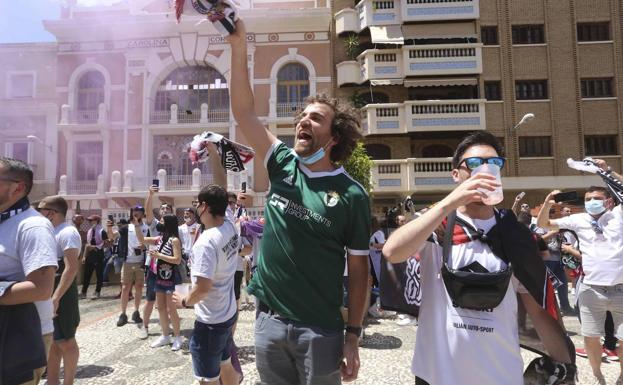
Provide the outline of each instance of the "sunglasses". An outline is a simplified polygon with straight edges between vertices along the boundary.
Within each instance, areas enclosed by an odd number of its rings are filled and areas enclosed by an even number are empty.
[[[469,157],[465,158],[458,164],[459,168],[464,162],[465,165],[470,171],[486,163],[487,164],[495,165],[502,169],[505,163],[506,159],[498,156],[499,157],[491,157],[487,158],[477,157]]]

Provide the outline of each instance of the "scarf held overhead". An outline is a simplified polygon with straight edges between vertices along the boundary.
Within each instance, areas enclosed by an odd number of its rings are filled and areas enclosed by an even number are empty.
[[[208,159],[209,153],[207,145],[210,142],[214,143],[221,158],[221,163],[226,170],[235,172],[239,172],[245,169],[244,164],[248,163],[254,156],[254,150],[250,147],[232,141],[219,134],[207,131],[195,136],[190,144],[188,150],[190,159],[193,163],[204,162]]]
[[[182,15],[190,16],[205,15],[208,21],[212,22],[214,26],[222,36],[227,36],[235,31],[235,22],[238,20],[236,6],[230,0],[175,0],[174,4],[176,19],[179,24],[181,20]]]

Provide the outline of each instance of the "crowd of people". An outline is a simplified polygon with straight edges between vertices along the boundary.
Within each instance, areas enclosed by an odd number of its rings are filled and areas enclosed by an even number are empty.
[[[149,346],[182,348],[178,309],[193,307],[196,319],[189,345],[194,376],[200,383],[233,385],[242,381],[234,340],[246,256],[252,255],[253,276],[246,290],[256,298],[255,360],[262,385],[337,384],[357,379],[360,366],[359,347],[365,313],[381,315],[383,303],[376,298],[385,262],[400,263],[418,258],[417,283],[422,292],[417,319],[407,315],[397,322],[418,325],[412,368],[416,384],[524,384],[519,339],[521,325],[518,307],[529,315],[547,354],[536,365],[550,384],[575,384],[574,347],[567,335],[552,293],[556,286],[562,314],[580,317],[585,346],[576,352],[588,356],[595,384],[606,384],[600,369],[602,353],[615,360],[621,353],[616,345],[623,337],[623,213],[607,188],[589,187],[584,196],[584,209],[573,214],[569,204],[553,211],[556,191],[548,194],[535,217],[520,193],[511,210],[497,209],[483,200],[502,185],[492,174],[477,171],[483,165],[504,168],[504,150],[492,134],[485,132],[470,133],[458,146],[453,156],[451,176],[458,186],[438,203],[416,214],[397,215],[396,228],[388,233],[371,214],[367,191],[338,165],[349,158],[361,137],[358,113],[351,106],[321,95],[312,98],[295,119],[295,141],[292,150],[266,129],[256,114],[247,68],[246,30],[241,20],[228,40],[231,45],[231,105],[235,120],[267,171],[270,182],[264,218],[255,222],[246,217],[244,193],[237,195],[216,184],[202,187],[192,207],[184,208],[181,225],[171,204],[162,201],[155,216],[153,206],[159,186],[151,186],[143,205],[131,207],[127,221],[88,215],[89,230],[81,235],[82,216],[75,216],[68,224],[68,203],[60,196],[45,197],[33,207],[28,198],[33,182],[32,170],[20,161],[0,157],[0,384],[37,384],[47,366],[47,384],[58,385],[61,362],[64,369],[63,385],[73,384],[80,352],[75,337],[80,320],[78,298],[86,298],[94,272],[96,283],[92,298],[100,298],[108,250],[121,265],[120,313],[116,325],[123,328],[130,320],[139,327],[140,338],[148,338],[151,315],[156,305],[161,333]],[[577,306],[569,304],[568,275],[575,286]],[[75,281],[81,262],[84,270],[80,295]],[[623,179],[599,159],[597,164],[616,179]],[[132,315],[128,317],[128,303],[133,299]],[[599,338],[609,334],[605,348]],[[344,311],[344,291],[348,298]]]

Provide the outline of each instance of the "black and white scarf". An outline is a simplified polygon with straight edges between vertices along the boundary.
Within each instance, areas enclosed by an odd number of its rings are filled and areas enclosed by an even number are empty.
[[[17,202],[5,211],[0,214],[0,223],[1,223],[18,214],[29,209],[30,207],[30,203],[27,197],[24,197]]]
[[[208,142],[215,143],[218,152],[221,158],[221,163],[226,170],[237,172],[245,170],[244,164],[248,163],[253,158],[255,154],[252,148],[230,140],[219,134],[207,131],[195,136],[190,144],[188,150],[190,159],[193,163],[204,162],[208,159],[209,153],[207,146]]]

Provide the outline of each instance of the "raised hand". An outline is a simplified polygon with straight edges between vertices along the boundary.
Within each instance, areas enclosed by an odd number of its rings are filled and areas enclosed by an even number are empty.
[[[485,173],[478,173],[473,175],[458,186],[444,199],[449,205],[453,209],[472,203],[482,202],[487,195],[479,190],[482,189],[492,191],[502,185],[496,180],[495,176]]]
[[[244,22],[239,18],[235,25],[235,32],[226,37],[226,40],[233,46],[239,46],[243,45],[246,41],[246,28]]]

